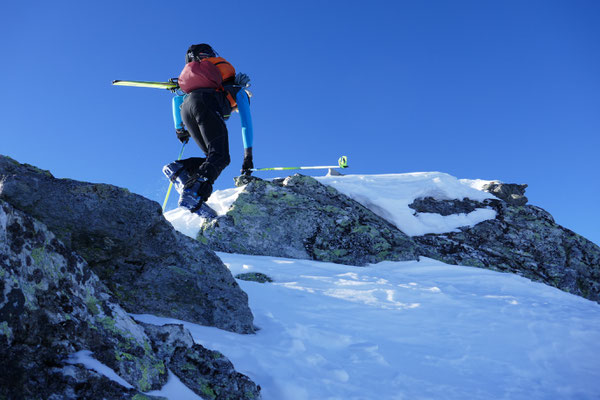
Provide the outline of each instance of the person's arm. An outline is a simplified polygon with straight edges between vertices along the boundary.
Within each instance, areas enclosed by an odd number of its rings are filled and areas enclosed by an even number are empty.
[[[189,139],[190,135],[185,128],[181,116],[181,106],[183,103],[185,96],[183,95],[177,95],[173,97],[172,102],[173,119],[177,137],[182,143],[186,143]]]
[[[244,148],[244,158],[241,173],[249,176],[251,173],[250,169],[254,168],[252,151],[253,145],[253,128],[248,95],[244,89],[237,91],[236,100],[238,110],[240,117],[242,129],[242,137]]]

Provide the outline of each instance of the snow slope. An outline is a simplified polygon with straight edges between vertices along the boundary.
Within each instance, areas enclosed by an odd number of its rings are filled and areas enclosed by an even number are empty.
[[[417,262],[385,262],[367,267],[355,267],[312,261],[218,253],[232,272],[263,272],[275,279],[273,284],[237,281],[248,294],[256,325],[262,329],[255,335],[241,335],[186,323],[198,343],[224,353],[240,371],[262,386],[264,400],[338,399],[342,400],[433,399],[599,399],[600,392],[600,305],[518,276],[469,267],[452,266],[428,259]],[[136,319],[152,323],[182,322],[148,315],[133,315]]]
[[[367,267],[354,267],[328,263],[219,253],[234,275],[243,272],[263,272],[274,278],[275,282],[267,284],[237,281],[248,294],[256,325],[262,329],[255,335],[244,336],[183,322],[191,331],[196,341],[229,357],[240,371],[262,386],[265,400],[342,399],[370,400],[437,399],[599,399],[600,392],[600,305],[515,275],[468,267],[447,265],[430,259],[422,259],[418,262],[385,262]],[[332,176],[316,178],[356,200],[396,225],[407,234],[443,233],[495,217],[494,210],[480,209],[468,214],[448,216],[415,212],[407,206],[419,197],[484,200],[493,196],[480,190],[487,181],[457,179],[442,172],[408,174]],[[182,210],[173,210],[166,216],[176,228],[195,238],[202,220]],[[214,193],[209,204],[223,215],[242,189],[231,189]],[[137,315],[137,319],[153,323],[178,322],[149,315]]]
[[[477,209],[470,213],[445,216],[432,213],[417,213],[407,205],[422,197],[432,197],[439,200],[460,199],[467,198],[480,201],[489,198],[495,198],[490,194],[481,190],[482,185],[491,181],[458,179],[450,175],[437,172],[414,173],[378,175],[355,175],[316,177],[321,183],[331,186],[357,201],[377,214],[392,223],[409,236],[422,235],[429,233],[445,233],[455,231],[462,226],[472,226],[485,220],[495,218],[496,214],[494,210],[486,208]],[[195,238],[203,221],[201,217],[181,209],[176,209],[165,213],[165,217],[181,232]],[[212,195],[207,203],[220,215],[225,214],[244,187],[217,191]]]

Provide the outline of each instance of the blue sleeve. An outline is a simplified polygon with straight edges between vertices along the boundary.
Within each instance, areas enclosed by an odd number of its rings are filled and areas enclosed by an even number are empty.
[[[237,105],[240,116],[242,128],[242,136],[244,148],[249,148],[253,147],[253,131],[252,120],[250,112],[250,108],[248,95],[245,90],[242,89],[237,93],[236,98]]]
[[[181,106],[184,100],[185,96],[183,95],[177,95],[172,98],[173,118],[176,131],[178,129],[183,129],[184,127],[183,122],[181,116]]]

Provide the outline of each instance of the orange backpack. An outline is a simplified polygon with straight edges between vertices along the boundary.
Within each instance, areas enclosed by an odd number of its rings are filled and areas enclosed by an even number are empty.
[[[236,72],[234,67],[227,61],[221,57],[210,57],[205,59],[215,65],[219,70],[221,74],[223,79],[223,83],[227,84],[228,83],[232,83],[235,78]],[[237,106],[235,99],[229,91],[224,88],[220,88],[225,91],[227,95],[227,98],[231,106],[233,111]]]

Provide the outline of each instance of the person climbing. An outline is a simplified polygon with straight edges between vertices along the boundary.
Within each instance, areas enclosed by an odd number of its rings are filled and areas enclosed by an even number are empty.
[[[249,95],[245,88],[249,86],[250,78],[244,73],[236,73],[234,67],[217,53],[210,45],[204,43],[190,46],[186,54],[186,64],[179,77],[177,83],[185,95],[178,95],[173,98],[173,114],[177,138],[183,143],[188,143],[190,136],[205,154],[206,158],[196,157],[175,161],[163,167],[163,172],[173,183],[180,195],[178,206],[193,212],[199,212],[212,193],[214,182],[230,162],[228,131],[225,122],[233,111],[239,111],[241,120],[244,151],[244,157],[241,170],[242,174],[249,175],[254,167],[252,150],[253,135],[252,122],[249,107]]]

